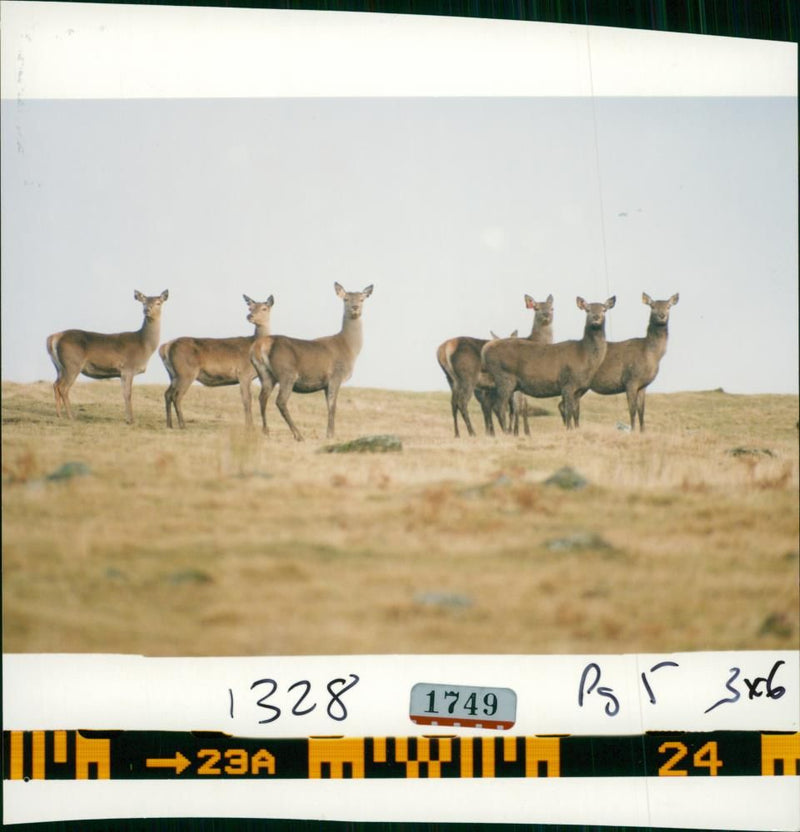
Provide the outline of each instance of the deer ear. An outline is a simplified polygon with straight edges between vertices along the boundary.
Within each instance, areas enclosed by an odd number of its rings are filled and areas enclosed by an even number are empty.
[[[605,304],[606,310],[610,309],[614,307],[616,303],[616,298],[617,297],[613,296],[607,300]]]
[[[535,308],[535,301],[530,295],[526,294],[524,296],[525,304],[526,308],[530,309]]]
[[[336,294],[342,299],[346,293],[343,287],[336,281],[334,284]]]
[[[552,294],[549,294],[546,302],[549,303],[553,303],[554,299]]]
[[[274,299],[273,295],[270,295],[265,302],[267,306],[272,307],[274,304]]]
[[[670,299],[670,305],[675,305],[678,303],[679,299],[679,293],[675,293]]]
[[[510,335],[509,337],[512,338],[517,338],[518,336],[518,329],[515,329]]]
[[[245,294],[243,294],[243,298],[249,307],[251,308],[255,305],[255,301],[254,301],[249,297]]]
[[[162,302],[167,300],[169,296],[169,290],[164,290],[160,295]]]
[[[499,340],[500,338],[500,336],[499,336],[492,331],[490,329],[490,335],[493,341],[494,340]]]
[[[652,300],[650,296],[646,293],[642,292],[642,300],[643,304],[650,305],[652,304]]]
[[[134,292],[134,299],[140,302],[145,302],[146,298],[140,291],[136,290]]]
[[[363,290],[363,295],[364,293],[365,297],[369,297],[372,293],[373,289],[373,285],[371,284]]]
[[[576,298],[576,302],[579,309],[585,310],[586,308],[586,303],[584,299],[579,296]]]

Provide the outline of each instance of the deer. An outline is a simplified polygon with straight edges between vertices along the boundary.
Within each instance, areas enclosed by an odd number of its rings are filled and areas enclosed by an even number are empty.
[[[158,345],[159,339],[162,307],[169,295],[168,289],[155,296],[146,296],[136,290],[133,297],[143,305],[144,322],[138,331],[106,334],[74,329],[67,330],[49,335],[46,342],[48,352],[56,368],[57,376],[53,386],[55,395],[56,413],[60,419],[63,406],[69,420],[73,418],[69,398],[69,392],[79,373],[93,379],[120,378],[125,406],[125,422],[133,424],[133,415],[131,402],[133,377],[145,371],[149,360]]]
[[[648,294],[643,292],[641,301],[651,309],[646,336],[618,342],[608,342],[605,358],[595,374],[590,385],[592,391],[602,395],[626,394],[632,432],[638,414],[639,432],[644,431],[645,391],[656,377],[667,347],[669,315],[671,307],[677,304],[679,299],[678,292],[666,300],[652,300]]]
[[[343,302],[343,320],[341,330],[336,334],[307,340],[281,335],[267,336],[256,339],[251,348],[250,357],[261,383],[259,401],[264,435],[269,435],[266,413],[266,407],[273,388],[279,386],[276,404],[296,441],[303,441],[303,437],[292,419],[287,406],[291,392],[304,393],[325,391],[328,416],[326,436],[334,438],[337,396],[341,385],[350,378],[363,343],[362,314],[364,301],[373,293],[373,286],[369,285],[362,292],[347,292],[337,281],[334,285],[335,293]]]
[[[537,399],[561,395],[560,409],[567,429],[579,427],[579,398],[588,389],[595,373],[605,358],[607,346],[605,335],[605,317],[608,310],[614,307],[616,300],[615,295],[602,303],[588,303],[581,297],[576,298],[577,306],[587,314],[582,339],[546,344],[531,343],[522,339],[504,339],[488,342],[482,349],[482,367],[492,379],[497,392],[498,402],[498,416],[503,432],[509,433],[505,421],[509,400],[516,389]]]
[[[490,392],[493,386],[491,378],[481,375],[481,351],[489,340],[463,336],[446,340],[437,348],[437,360],[445,375],[451,390],[451,405],[455,437],[460,438],[458,419],[459,412],[470,436],[476,436],[466,407],[474,392],[482,408],[486,431],[489,435],[493,431],[491,414],[495,404],[494,393]],[[544,302],[537,302],[527,293],[524,297],[526,308],[535,310],[531,333],[525,340],[537,343],[552,343],[553,299],[552,293]]]
[[[256,338],[270,335],[270,317],[274,299],[271,294],[266,301],[258,302],[242,295],[249,309],[247,321],[255,326],[254,335],[228,338],[205,338],[181,337],[165,343],[159,347],[159,354],[170,377],[170,383],[164,394],[166,411],[166,424],[168,428],[173,428],[172,413],[173,407],[179,428],[186,429],[181,406],[182,399],[195,380],[206,386],[214,387],[239,384],[246,426],[253,427],[251,387],[257,373],[250,360],[250,350]]]

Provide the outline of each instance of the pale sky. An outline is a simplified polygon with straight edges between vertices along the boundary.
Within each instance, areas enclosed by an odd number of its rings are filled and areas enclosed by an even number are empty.
[[[47,334],[71,326],[104,332],[138,329],[142,314],[132,292],[171,293],[163,311],[162,341],[182,335],[219,336],[249,334],[243,292],[260,301],[273,294],[272,331],[307,338],[337,332],[342,312],[333,281],[353,291],[375,284],[364,311],[364,346],[350,385],[411,390],[448,389],[435,357],[436,345],[452,335],[527,334],[532,321],[522,296],[555,297],[555,340],[580,337],[584,318],[574,301],[618,297],[606,328],[610,341],[645,335],[649,310],[640,302],[643,290],[657,300],[681,293],[671,317],[669,348],[652,391],[716,389],[739,393],[798,392],[797,118],[796,79],[786,80],[786,68],[796,70],[796,47],[776,61],[769,50],[750,58],[756,67],[769,65],[759,88],[693,86],[690,77],[667,95],[657,72],[650,83],[658,96],[608,80],[620,53],[586,46],[586,27],[548,27],[518,52],[583,80],[559,84],[540,82],[491,95],[477,83],[448,96],[445,82],[381,96],[370,85],[354,84],[354,94],[270,94],[234,79],[212,97],[182,88],[129,92],[128,69],[110,48],[102,57],[112,91],[53,83],[65,73],[32,73],[29,67],[54,60],[28,47],[82,36],[84,22],[53,25],[48,34],[39,17],[4,27],[4,52],[17,70],[2,91],[2,374],[4,381],[52,380],[56,374],[44,347]],[[738,44],[730,39],[693,37],[693,51],[725,52]],[[139,382],[168,383],[156,354]],[[648,59],[631,47],[633,78],[644,76]],[[84,49],[58,55],[63,67],[86,57]],[[263,37],[293,17],[267,17]],[[490,26],[486,53],[498,55]],[[93,34],[114,28],[103,21]]]

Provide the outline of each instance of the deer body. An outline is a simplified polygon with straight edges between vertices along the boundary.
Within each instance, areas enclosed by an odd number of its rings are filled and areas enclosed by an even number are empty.
[[[547,344],[536,344],[520,339],[506,339],[490,342],[482,349],[483,367],[492,378],[497,391],[499,416],[502,429],[507,432],[505,418],[510,398],[516,389],[537,399],[561,395],[561,406],[567,428],[579,427],[579,398],[588,388],[597,369],[605,358],[606,351],[605,328],[605,312],[615,305],[615,297],[610,298],[604,303],[587,303],[579,297],[576,305],[587,313],[583,339]]]
[[[455,436],[459,438],[458,414],[460,413],[470,436],[475,436],[467,408],[470,399],[474,393],[481,406],[487,433],[493,433],[491,410],[496,410],[496,396],[493,390],[494,383],[491,377],[482,372],[481,353],[488,340],[464,336],[444,341],[437,349],[437,359],[446,376],[451,392],[451,405]],[[535,343],[552,343],[553,298],[551,294],[545,302],[536,302],[530,295],[525,295],[526,308],[534,309],[534,319],[531,333],[526,340]]]
[[[336,404],[340,385],[350,378],[363,343],[362,316],[363,301],[373,292],[372,284],[360,292],[346,292],[340,284],[335,283],[335,291],[344,303],[343,323],[339,333],[310,340],[299,339],[281,335],[255,339],[249,356],[262,384],[259,399],[264,434],[268,434],[266,407],[273,388],[279,386],[276,404],[296,440],[302,442],[302,435],[294,423],[288,410],[287,403],[292,392],[302,393],[325,392],[328,413],[327,432],[328,439],[334,436]]]
[[[271,295],[265,302],[257,302],[244,295],[249,311],[247,320],[255,326],[255,335],[226,338],[204,338],[182,337],[162,344],[158,351],[170,377],[170,384],[165,392],[166,422],[168,427],[172,427],[172,408],[174,408],[179,427],[186,428],[181,406],[182,399],[195,380],[206,386],[216,387],[239,384],[246,425],[253,426],[251,387],[257,373],[250,360],[250,350],[256,338],[268,335],[270,330],[270,315],[274,300]]]
[[[617,342],[608,342],[605,359],[596,372],[590,386],[591,390],[602,395],[626,393],[629,412],[631,429],[634,430],[637,413],[641,432],[644,428],[645,390],[655,378],[667,347],[669,311],[680,300],[677,293],[667,300],[654,301],[644,292],[642,298],[643,303],[650,306],[651,310],[646,337]]]
[[[133,423],[131,398],[133,377],[144,372],[150,358],[158,345],[162,307],[169,294],[166,290],[157,296],[145,296],[136,290],[133,297],[143,305],[144,319],[142,326],[138,331],[108,334],[73,329],[51,334],[47,339],[47,350],[56,368],[57,378],[54,384],[56,411],[60,418],[62,405],[68,418],[72,419],[69,392],[79,373],[94,379],[121,378],[125,406],[126,422]]]

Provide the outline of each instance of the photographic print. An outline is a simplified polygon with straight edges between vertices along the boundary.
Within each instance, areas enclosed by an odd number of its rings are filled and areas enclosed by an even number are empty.
[[[4,654],[125,654],[151,657],[320,656],[419,654],[555,655],[794,650],[798,645],[797,48],[789,43],[513,21],[323,12],[15,2],[3,2],[2,205],[3,643]]]

